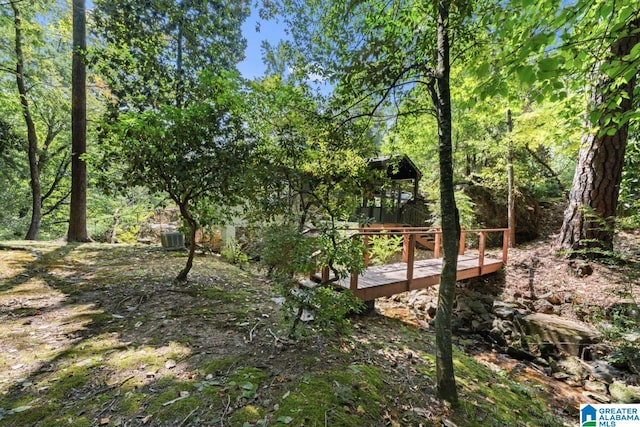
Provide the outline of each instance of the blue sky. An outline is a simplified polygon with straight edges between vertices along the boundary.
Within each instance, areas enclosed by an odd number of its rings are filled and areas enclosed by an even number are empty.
[[[253,78],[262,76],[266,68],[262,60],[262,53],[260,48],[262,40],[266,40],[275,45],[279,41],[287,38],[284,29],[284,24],[276,22],[272,20],[268,21],[261,20],[258,15],[258,11],[252,7],[252,12],[249,18],[245,22],[242,27],[243,35],[247,40],[246,59],[238,65],[238,69],[245,78]],[[260,22],[260,31],[256,33],[256,23]]]

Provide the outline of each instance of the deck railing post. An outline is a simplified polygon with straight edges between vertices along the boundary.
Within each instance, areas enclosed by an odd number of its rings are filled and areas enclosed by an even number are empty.
[[[365,234],[364,236],[363,234],[364,255],[364,262],[365,268],[369,266],[370,259],[369,248],[369,236]]]
[[[350,279],[350,289],[357,297],[358,281],[358,273],[356,272],[351,272]]]
[[[434,258],[436,259],[440,258],[440,251],[441,239],[441,235],[439,231],[438,230],[435,234],[434,251]]]
[[[466,243],[466,232],[464,228],[462,228],[461,231],[459,245],[459,255],[464,255],[465,251]]]
[[[509,240],[510,236],[509,233],[509,229],[505,229],[503,232],[503,240],[502,261],[506,266],[508,256],[508,252]],[[514,238],[515,240],[515,236],[513,236]]]
[[[409,259],[410,243],[410,235],[406,233],[402,233],[403,239],[403,254],[402,261],[403,263],[407,263]]]
[[[329,280],[330,274],[330,270],[329,266],[326,266],[322,268],[321,279],[322,283],[327,283]]]
[[[407,268],[406,277],[408,281],[413,280],[414,266],[415,252],[415,248],[416,234],[409,234],[408,237],[409,247],[407,261]]]
[[[482,274],[482,268],[484,264],[484,259],[486,244],[486,232],[484,231],[480,231],[479,240],[479,254],[478,261],[480,269],[480,274]]]

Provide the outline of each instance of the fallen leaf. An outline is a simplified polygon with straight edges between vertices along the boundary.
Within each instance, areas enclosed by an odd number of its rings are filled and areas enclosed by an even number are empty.
[[[109,424],[110,420],[110,417],[103,417],[105,418],[101,418],[99,422],[100,425],[105,425]]]

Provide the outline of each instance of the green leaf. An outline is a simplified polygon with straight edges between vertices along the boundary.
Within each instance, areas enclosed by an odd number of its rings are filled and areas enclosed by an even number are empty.
[[[477,70],[477,73],[479,77],[485,77],[489,74],[490,70],[490,64],[486,62],[482,62],[479,66]]]
[[[520,81],[521,82],[529,86],[535,82],[536,78],[535,74],[534,67],[530,65],[526,65],[515,70]]]
[[[559,67],[560,63],[560,61],[558,57],[546,57],[538,61],[538,66],[540,70],[544,72],[548,72],[557,71]]]
[[[276,420],[279,422],[281,422],[285,424],[290,424],[293,420],[293,418],[289,416],[281,416]]]

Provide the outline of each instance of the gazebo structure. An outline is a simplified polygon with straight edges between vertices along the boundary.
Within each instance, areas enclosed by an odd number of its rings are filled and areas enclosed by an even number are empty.
[[[426,200],[418,194],[418,188],[422,173],[407,155],[395,155],[375,158],[369,161],[369,166],[372,171],[386,172],[386,176],[390,181],[390,185],[385,185],[381,182],[374,183],[362,194],[362,205],[358,208],[357,215],[361,223],[365,221],[378,227],[401,227],[406,226],[423,227],[427,226],[430,219],[430,214],[426,204]]]

